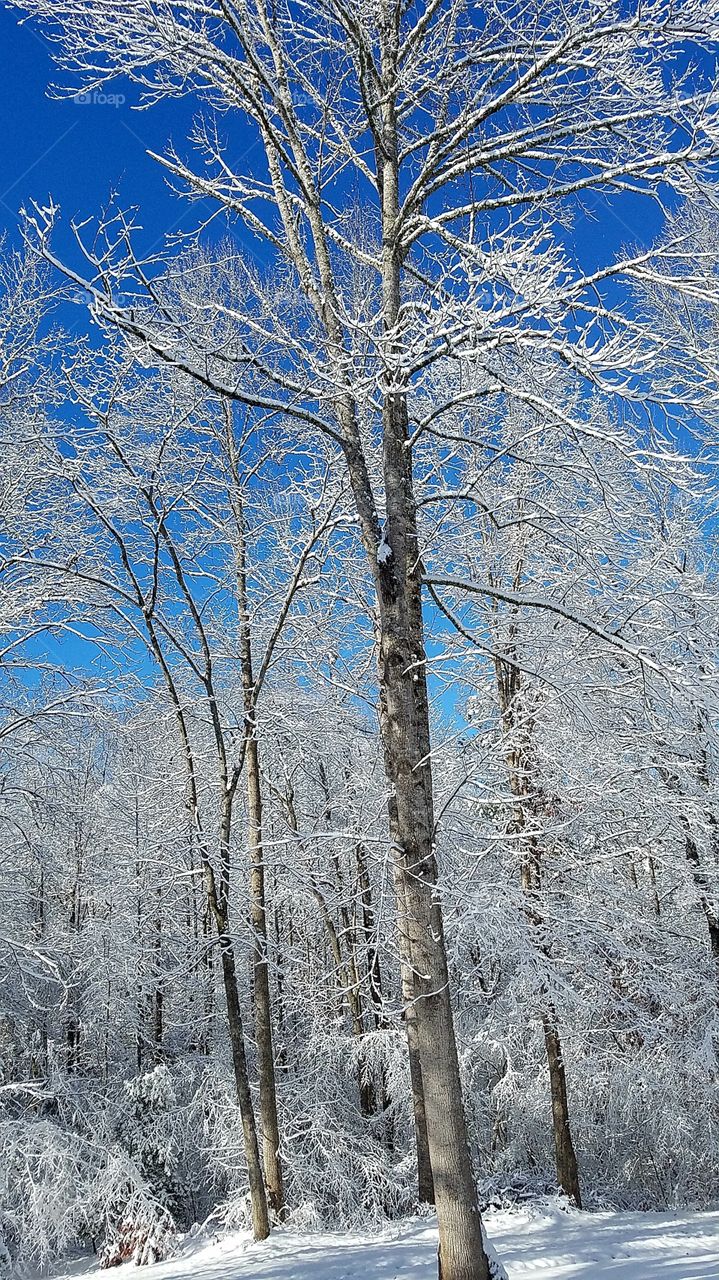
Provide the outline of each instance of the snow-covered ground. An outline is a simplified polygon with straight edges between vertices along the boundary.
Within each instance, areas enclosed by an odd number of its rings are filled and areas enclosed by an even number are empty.
[[[651,1213],[557,1213],[497,1212],[486,1215],[487,1232],[511,1280],[653,1280],[719,1280],[719,1212],[663,1214]],[[134,1274],[152,1280],[432,1280],[436,1274],[436,1232],[430,1221],[420,1220],[378,1235],[332,1234],[300,1235],[287,1230],[276,1231],[268,1242],[254,1245],[245,1234],[231,1234],[212,1240],[188,1239],[177,1258]],[[113,1273],[93,1271],[76,1264],[54,1273],[57,1279],[83,1274],[83,1280],[107,1280]]]

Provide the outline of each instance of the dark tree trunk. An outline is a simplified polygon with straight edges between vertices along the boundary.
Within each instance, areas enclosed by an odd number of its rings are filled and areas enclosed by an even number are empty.
[[[414,981],[411,969],[406,964],[403,968],[403,983],[404,1017],[407,1041],[417,1161],[418,1197],[420,1204],[434,1205],[435,1201],[434,1184],[427,1127],[424,1087],[415,1002]]]
[[[77,983],[74,979],[68,990],[67,999],[66,1038],[66,1067],[68,1074],[74,1074],[78,1071],[81,1029],[79,1011],[79,993]],[[80,856],[78,851],[77,856],[76,875],[71,894],[69,925],[72,949],[76,948],[81,925],[80,870]]]
[[[243,1129],[244,1146],[247,1163],[249,1188],[251,1201],[254,1236],[256,1240],[266,1239],[269,1234],[270,1227],[258,1140],[250,1088],[233,947],[226,926],[222,932],[218,920],[218,930],[223,980],[237,1096]]]
[[[531,816],[539,814],[541,793],[530,767],[530,729],[518,720],[518,706],[521,687],[521,677],[512,655],[512,661],[495,660],[499,705],[505,732],[508,738],[507,761],[510,787],[516,802],[511,826],[514,834],[520,837],[522,853],[521,882],[525,897],[525,913],[531,935],[539,952],[550,959],[551,948],[541,908],[542,858],[543,852],[536,829],[531,825]],[[544,984],[540,993],[542,1022],[549,1075],[552,1125],[557,1183],[577,1206],[581,1208],[581,1193],[577,1160],[572,1137],[566,1077],[557,1017]],[[516,572],[516,586],[521,580],[521,559]],[[513,647],[515,631],[514,625],[510,630]]]
[[[685,823],[687,830],[685,841],[686,856],[690,867],[706,923],[708,937],[711,953],[717,968],[717,980],[719,984],[719,920],[712,903],[709,881],[703,868],[697,844],[688,830],[688,823]]]
[[[151,998],[152,1054],[155,1065],[163,1060],[164,1052],[163,1040],[164,1036],[163,1020],[164,1016],[164,998],[161,969],[162,959],[162,921],[160,895],[158,888],[158,900],[153,929],[152,954],[153,986]]]
[[[581,1209],[581,1196],[578,1167],[572,1136],[568,1101],[566,1075],[556,1014],[552,1006],[547,990],[544,985],[539,997],[542,1003],[541,1015],[549,1075],[552,1123],[557,1183],[570,1199]],[[531,930],[535,937],[538,950],[549,959],[552,953],[546,934],[546,924],[540,912],[538,899],[541,884],[540,853],[533,835],[528,837],[529,847],[522,870],[522,882],[526,897],[526,915]]]
[[[550,1081],[555,1156],[558,1184],[578,1208],[582,1207],[577,1160],[573,1144],[567,1096],[566,1078],[559,1034],[554,1017],[545,1011],[542,1018]]]
[[[263,838],[263,805],[257,725],[257,710],[247,586],[247,546],[244,510],[233,428],[231,407],[225,403],[226,440],[232,483],[230,496],[237,534],[236,559],[237,598],[240,631],[240,659],[245,727],[245,762],[248,808],[248,844],[250,864],[251,922],[253,933],[253,987],[260,1098],[263,1164],[270,1207],[280,1220],[284,1217],[285,1207],[282,1169],[279,1152],[280,1140],[277,1103],[271,995],[269,977],[265,858]]]
[[[255,1025],[257,1043],[263,1161],[270,1207],[281,1219],[284,1214],[284,1196],[282,1170],[279,1154],[280,1139],[277,1106],[271,1000],[269,977],[264,855],[262,832],[262,802],[257,738],[251,728],[248,739],[246,763],[248,792],[248,839],[251,867],[251,916],[254,944],[253,964]]]
[[[369,994],[370,1008],[376,1030],[386,1029],[387,1024],[384,1011],[381,968],[374,910],[372,902],[372,890],[364,847],[360,841],[355,850],[357,873],[357,883],[362,910],[362,933],[365,950],[366,979]],[[374,1107],[383,1111],[387,1109],[388,1101],[385,1073],[383,1068],[381,1077],[374,1091]],[[426,1140],[426,1120],[423,1132],[425,1136],[424,1149],[427,1153],[427,1167],[429,1168],[428,1151]],[[385,1139],[391,1147],[393,1140],[392,1133],[388,1130],[385,1135]],[[422,1196],[420,1187],[420,1201]]]
[[[435,1204],[435,1197],[427,1123],[417,1011],[418,990],[412,963],[410,933],[404,888],[397,883],[398,925],[404,1024],[407,1042],[417,1161],[418,1199],[420,1203]]]

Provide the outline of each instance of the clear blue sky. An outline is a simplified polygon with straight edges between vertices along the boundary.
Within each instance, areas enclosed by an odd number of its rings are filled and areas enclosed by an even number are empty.
[[[140,205],[147,234],[143,249],[159,244],[165,232],[196,224],[199,208],[179,199],[169,190],[159,166],[145,152],[150,149],[161,153],[172,138],[181,154],[190,151],[186,139],[197,106],[190,101],[172,100],[143,111],[135,110],[140,92],[130,84],[119,84],[110,90],[126,96],[122,105],[55,100],[48,95],[48,85],[63,78],[53,64],[50,47],[35,24],[18,25],[17,12],[0,9],[0,228],[9,230],[17,225],[17,209],[32,198],[43,202],[50,196],[61,206],[65,228],[70,217],[97,215],[113,189],[118,189],[122,206]],[[658,230],[658,216],[644,200],[635,202],[625,195],[609,209],[606,202],[596,203],[596,216],[580,216],[575,229],[576,243],[588,266],[603,260],[624,241],[647,238]],[[235,117],[226,119],[226,129],[246,127]],[[242,150],[245,139],[233,137],[233,147]]]
[[[55,100],[48,93],[48,85],[63,78],[53,64],[49,45],[34,24],[18,25],[17,13],[0,8],[0,229],[10,232],[17,227],[17,210],[31,198],[44,203],[50,195],[60,205],[65,226],[71,217],[97,215],[113,189],[118,189],[123,206],[140,205],[148,238],[145,248],[179,225],[190,228],[198,218],[198,208],[173,196],[157,163],[146,154],[148,148],[161,152],[172,137],[182,152],[195,107],[188,102],[167,102],[143,112],[132,109],[138,102],[138,90],[129,84],[118,85],[114,91],[125,95],[122,105]]]

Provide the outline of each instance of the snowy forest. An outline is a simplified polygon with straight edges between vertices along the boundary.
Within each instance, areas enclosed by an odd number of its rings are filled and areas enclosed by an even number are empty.
[[[326,1231],[383,1233],[409,1218],[438,1229],[421,1275],[462,1280],[518,1275],[481,1227],[484,1215],[544,1203],[567,1215],[703,1212],[719,1205],[719,469],[719,10],[715,0],[10,0],[8,9],[51,47],[55,97],[129,95],[136,132],[169,103],[173,137],[149,159],[190,221],[180,231],[145,220],[142,190],[68,217],[45,189],[41,162],[11,198],[23,208],[0,248],[0,1276],[45,1267],[79,1249],[101,1266],[167,1261],[193,1232],[241,1232],[257,1242]],[[671,1270],[672,1280],[719,1273],[719,1217],[710,1270]],[[364,1263],[356,1276],[410,1276]],[[638,1266],[634,1280],[671,1275]]]

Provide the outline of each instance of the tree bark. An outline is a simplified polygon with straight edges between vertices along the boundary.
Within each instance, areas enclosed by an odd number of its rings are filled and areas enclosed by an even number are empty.
[[[394,860],[393,869],[400,924],[402,961],[411,971],[411,986],[406,982],[405,1014],[410,1009],[409,1027],[416,1030],[431,1171],[438,1216],[442,1280],[487,1280],[488,1272],[464,1115],[440,902],[437,892],[429,714],[421,600],[420,565],[410,452],[407,448],[407,396],[388,392],[384,406],[384,467],[387,520],[384,538],[388,551],[383,554],[379,575],[379,653],[380,721],[387,777],[391,787],[389,815]]]
[[[215,724],[219,771],[219,846],[220,878],[219,887],[206,845],[202,825],[195,759],[181,698],[161,644],[151,615],[145,614],[145,623],[152,650],[160,666],[173,709],[184,758],[188,788],[188,805],[198,843],[208,910],[214,921],[220,949],[223,981],[237,1096],[241,1114],[255,1240],[267,1239],[270,1229],[267,1201],[262,1174],[246,1057],[234,953],[229,926],[230,843],[234,789],[229,780],[223,740]],[[209,700],[216,719],[216,704],[212,693]],[[208,694],[212,691],[208,675]]]
[[[418,1192],[419,1203],[435,1204],[435,1194],[428,1131],[422,1068],[417,1005],[418,991],[411,955],[410,929],[404,884],[395,875],[400,959],[404,1025],[407,1042],[417,1162]]]
[[[360,840],[355,848],[358,885],[362,907],[362,927],[366,951],[366,966],[371,1001],[374,1013],[375,1026],[379,1028],[384,1025],[382,979],[370,878],[364,848]]]
[[[387,1023],[384,1013],[381,968],[370,878],[364,846],[360,840],[355,847],[357,875],[357,887],[362,910],[362,920],[361,927],[365,950],[365,966],[371,1011],[376,1030],[386,1029]],[[384,1112],[387,1108],[388,1102],[385,1072],[383,1067],[378,1089],[374,1089],[376,1107]],[[427,1153],[427,1168],[431,1171],[426,1140],[426,1117],[424,1131],[424,1149]],[[385,1136],[389,1147],[393,1144],[392,1133],[388,1130]],[[423,1188],[419,1186],[419,1198],[421,1203]],[[433,1204],[433,1197],[428,1202]]]
[[[231,790],[225,788],[220,817],[221,880],[218,886],[210,860],[203,855],[203,866],[208,902],[214,917],[220,949],[222,970],[237,1096],[242,1122],[254,1234],[256,1240],[266,1239],[270,1231],[268,1203],[262,1169],[256,1123],[249,1080],[234,951],[229,925],[230,842],[233,796]]]
[[[240,634],[240,662],[243,697],[245,737],[244,743],[248,809],[247,835],[250,865],[251,919],[253,934],[253,977],[255,1026],[260,1094],[263,1164],[270,1206],[281,1221],[285,1211],[282,1168],[279,1153],[280,1140],[277,1101],[271,997],[269,979],[265,863],[263,836],[263,805],[257,725],[257,691],[255,685],[247,588],[247,543],[244,510],[231,406],[224,402],[227,453],[231,476],[230,498],[237,538],[236,555],[237,604]]]
[[[218,920],[218,933],[220,948],[223,980],[237,1096],[243,1129],[244,1147],[246,1156],[254,1236],[256,1240],[266,1239],[269,1234],[270,1225],[249,1080],[233,947],[226,926],[222,931]]]
[[[497,657],[495,665],[500,712],[509,743],[506,757],[511,790],[516,802],[512,826],[516,834],[522,837],[521,882],[525,897],[525,913],[529,928],[539,951],[549,959],[551,952],[539,898],[542,874],[542,851],[537,834],[528,822],[530,808],[537,808],[537,796],[530,796],[529,730],[517,721],[517,705],[521,684],[518,667]],[[549,1075],[553,1138],[557,1183],[577,1207],[581,1209],[581,1193],[577,1160],[572,1137],[565,1070],[557,1017],[544,982],[540,994],[542,1022]],[[521,564],[516,575],[521,579]]]
[[[560,1040],[555,1017],[545,1009],[542,1018],[549,1071],[557,1180],[559,1185],[579,1209],[582,1205],[578,1167],[571,1131],[565,1072]]]
[[[248,793],[248,841],[251,865],[251,916],[254,944],[253,964],[255,1021],[258,1061],[263,1162],[270,1207],[281,1219],[285,1213],[282,1170],[279,1154],[280,1139],[277,1106],[271,1000],[268,963],[264,852],[262,833],[262,801],[257,737],[251,727],[248,736],[246,762]]]
[[[711,893],[708,879],[703,869],[698,847],[689,829],[689,824],[685,821],[686,834],[685,839],[685,848],[687,860],[689,864],[707,926],[709,944],[711,952],[717,971],[717,981],[719,985],[719,919],[712,903]]]
[[[66,1040],[66,1069],[69,1075],[78,1072],[80,1040],[79,994],[77,981],[75,977],[68,990],[67,999]],[[76,953],[81,926],[81,891],[80,887],[81,857],[79,849],[76,844],[76,855],[75,878],[71,889],[70,904],[69,929],[72,950]]]
[[[156,1065],[163,1060],[164,1054],[163,1040],[164,1036],[164,997],[161,968],[162,950],[162,915],[161,892],[158,887],[155,917],[153,925],[152,954],[152,968],[153,988],[150,1000],[151,1007],[152,1049],[153,1060]]]
[[[582,1207],[578,1165],[572,1137],[565,1070],[557,1018],[545,984],[543,984],[540,999],[542,1004],[541,1013],[548,1067],[557,1183],[578,1208]],[[526,915],[531,930],[535,933],[538,948],[548,959],[552,953],[545,933],[546,926],[538,905],[538,896],[541,885],[540,851],[535,837],[530,834],[522,868],[522,883],[526,897]],[[527,821],[522,814],[522,822]]]
[[[416,1029],[429,1153],[439,1230],[439,1269],[442,1280],[489,1280],[464,1114],[440,902],[437,893],[430,729],[421,593],[421,571],[411,449],[409,445],[407,387],[401,367],[401,347],[397,333],[401,302],[402,252],[400,241],[399,153],[395,100],[399,51],[398,8],[383,1],[380,5],[382,102],[377,102],[372,115],[382,220],[382,308],[386,345],[382,411],[383,469],[386,521],[372,567],[378,598],[377,634],[381,732],[387,780],[390,786],[389,821],[393,853],[393,871],[403,953],[400,959],[412,969],[413,998],[404,1004]],[[360,493],[357,506],[362,516],[363,499]]]
[[[396,896],[406,933],[402,962],[412,976],[405,981],[405,1015],[410,1037],[416,1032],[421,1081],[418,1091],[423,1101],[434,1197],[438,1213],[442,1280],[487,1280],[488,1274],[464,1115],[440,903],[436,894],[433,803],[431,785],[429,719],[419,593],[411,484],[395,468],[400,461],[398,449],[388,469],[388,523],[391,529],[401,528],[401,537],[389,536],[394,558],[404,568],[404,583],[397,583],[397,563],[392,567],[381,603],[380,660],[381,721],[387,773],[393,792],[390,814]]]
[[[38,1044],[38,1053],[31,1056],[31,1078],[42,1078],[47,1074],[48,1066],[48,1028],[47,1009],[39,1007]],[[34,935],[38,943],[42,947],[45,933],[46,917],[45,882],[44,869],[41,864],[39,874],[35,904],[35,924]]]
[[[406,962],[402,967],[402,984],[405,1028],[407,1041],[417,1161],[418,1199],[420,1204],[435,1205],[435,1194],[429,1143],[419,1036],[415,999],[414,973]]]

